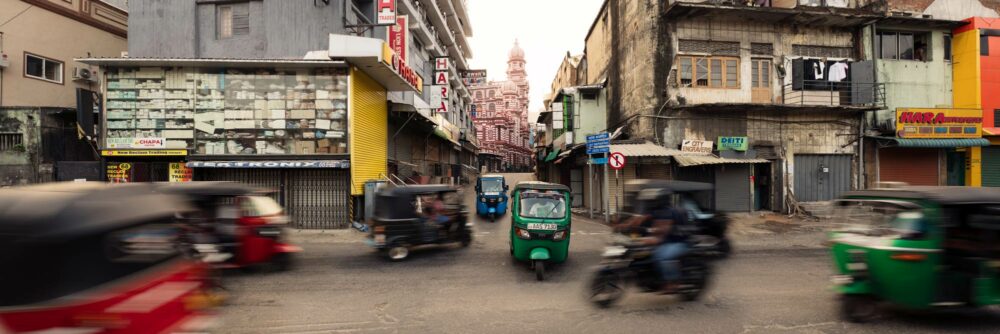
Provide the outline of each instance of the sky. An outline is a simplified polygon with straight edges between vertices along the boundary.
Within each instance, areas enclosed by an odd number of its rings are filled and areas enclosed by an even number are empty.
[[[516,38],[525,52],[526,66],[530,89],[529,120],[533,121],[542,107],[543,100],[550,91],[550,85],[567,51],[574,55],[582,53],[586,35],[599,10],[603,0],[468,0],[467,5],[473,32],[470,42],[473,54],[470,65],[473,69],[486,69],[489,80],[505,80],[508,54]]]

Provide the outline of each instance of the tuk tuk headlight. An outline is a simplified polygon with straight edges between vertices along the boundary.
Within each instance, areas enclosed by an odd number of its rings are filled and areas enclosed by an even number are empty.
[[[482,203],[486,203],[487,201],[488,200],[484,197],[480,197],[480,199]]]
[[[569,231],[563,230],[559,231],[557,231],[553,234],[552,238],[556,241],[560,241],[564,239],[567,235],[567,232]]]
[[[517,236],[523,239],[531,239],[531,237],[530,232],[524,229],[519,228],[515,228],[515,232]]]
[[[499,200],[499,202],[504,202],[506,201],[506,197],[500,197]]]

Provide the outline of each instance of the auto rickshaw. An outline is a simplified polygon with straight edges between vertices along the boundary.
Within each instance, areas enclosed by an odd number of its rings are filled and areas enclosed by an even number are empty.
[[[283,208],[262,189],[234,182],[216,181],[203,181],[199,182],[169,183],[159,184],[158,191],[184,196],[197,211],[184,215],[186,226],[193,227],[193,235],[208,236],[199,240],[190,240],[204,253],[227,254],[227,259],[217,262],[217,266],[224,268],[254,268],[260,265],[269,265],[278,270],[283,271],[291,268],[294,254],[303,251],[300,247],[287,243],[285,230],[290,221]]]
[[[835,274],[832,279],[841,298],[841,314],[847,321],[860,322],[872,319],[877,312],[877,304],[882,302],[910,309],[927,309],[949,307],[977,307],[1000,304],[1000,189],[964,187],[904,187],[892,189],[880,189],[850,192],[837,202],[837,218],[843,227],[831,232],[829,240],[835,265]]]
[[[535,272],[537,280],[542,281],[544,277],[546,263],[561,263],[565,261],[568,254],[571,225],[571,217],[570,206],[572,202],[570,189],[565,185],[533,181],[524,181],[517,184],[512,194],[512,219],[510,231],[510,253],[516,261],[528,262]]]
[[[705,209],[705,202],[709,201],[714,185],[709,183],[667,180],[645,179],[629,180],[624,187],[624,205],[618,218],[626,218],[630,215],[649,211],[653,208],[642,207],[648,202],[637,200],[638,193],[645,189],[658,189],[671,194],[670,204],[684,211],[688,215],[688,220],[695,229],[692,233],[699,235],[711,236],[719,240],[717,245],[705,252],[715,257],[724,257],[729,255],[732,251],[731,241],[726,234],[728,227],[729,219],[725,214]]]
[[[153,192],[151,184],[118,184],[66,182],[12,188],[0,190],[0,304],[0,332],[119,333],[159,333],[169,331],[203,332],[211,329],[210,322],[215,316],[211,309],[222,300],[209,268],[205,263],[185,257],[175,241],[179,233],[175,218],[176,212],[186,212],[191,209],[183,199],[177,196]]]
[[[376,195],[374,215],[371,221],[371,230],[367,242],[390,260],[401,261],[408,258],[411,248],[423,245],[440,245],[458,243],[463,247],[469,246],[472,241],[471,222],[468,221],[468,213],[462,202],[462,197],[458,188],[447,185],[407,185],[381,189]]]
[[[488,218],[492,221],[506,213],[508,201],[507,192],[509,188],[506,183],[505,178],[501,175],[489,174],[491,175],[484,175],[478,178],[476,186],[477,198],[477,215]]]

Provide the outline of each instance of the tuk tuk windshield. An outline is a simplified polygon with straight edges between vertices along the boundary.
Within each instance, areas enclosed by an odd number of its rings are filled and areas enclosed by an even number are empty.
[[[845,232],[850,232],[873,236],[894,236],[901,239],[918,239],[928,232],[927,219],[924,214],[919,208],[911,207],[894,202],[862,201],[844,202],[839,206],[837,215],[846,228]]]
[[[540,191],[530,190],[528,191],[523,191],[520,196],[520,207],[519,212],[520,216],[528,218],[539,218],[543,219],[562,218],[566,217],[566,202],[563,194],[556,191]]]
[[[481,192],[485,194],[494,193],[499,193],[503,192],[503,180],[494,178],[485,178],[481,180]]]

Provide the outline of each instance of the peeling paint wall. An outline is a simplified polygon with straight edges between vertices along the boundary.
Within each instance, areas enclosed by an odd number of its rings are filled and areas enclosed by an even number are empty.
[[[0,187],[33,183],[38,181],[39,152],[40,132],[40,120],[37,109],[1,109],[0,114],[0,133],[14,133],[22,135],[22,145],[12,148],[0,151]]]

